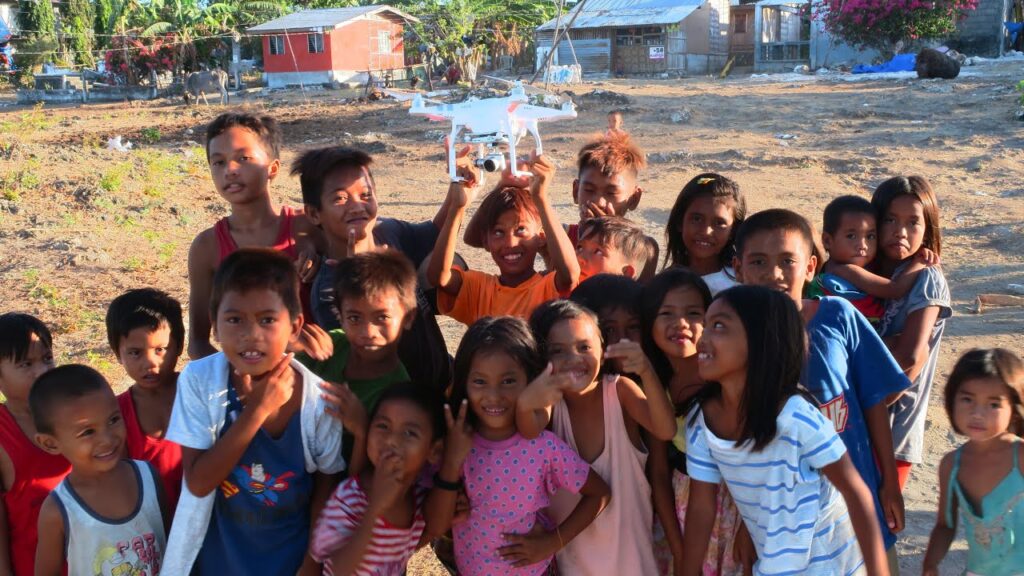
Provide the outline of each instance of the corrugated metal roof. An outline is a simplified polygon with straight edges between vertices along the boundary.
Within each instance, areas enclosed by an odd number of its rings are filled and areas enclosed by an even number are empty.
[[[335,29],[357,19],[368,17],[383,12],[388,12],[392,18],[397,18],[410,21],[418,21],[418,19],[388,5],[373,5],[341,8],[303,10],[248,28],[247,33],[260,33],[288,31],[298,31],[314,29]]]
[[[660,25],[679,23],[695,10],[706,2],[706,0],[588,0],[584,6],[585,10],[577,17],[573,24],[573,29],[631,26]],[[537,30],[554,30],[556,18],[538,26]],[[576,8],[563,15],[561,22],[563,26],[571,19],[574,12],[580,8],[578,4]]]

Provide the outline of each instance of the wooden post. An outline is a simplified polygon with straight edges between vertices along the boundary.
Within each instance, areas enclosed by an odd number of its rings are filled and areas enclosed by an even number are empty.
[[[561,30],[561,34],[556,35],[553,42],[551,50],[546,57],[544,65],[536,71],[529,83],[532,84],[536,81],[542,69],[547,69],[554,53],[557,49],[557,47],[561,40],[571,28],[576,19],[582,11],[588,0],[581,0],[574,10],[576,10],[572,17],[567,24],[566,27]]]
[[[85,70],[81,71],[82,93],[82,99],[83,103],[88,102],[88,81],[86,77]]]

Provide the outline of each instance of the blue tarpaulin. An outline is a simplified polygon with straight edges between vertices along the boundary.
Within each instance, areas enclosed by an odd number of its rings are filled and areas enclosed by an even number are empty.
[[[6,43],[10,40],[11,36],[10,30],[2,18],[0,18],[0,44]]]
[[[1024,23],[1020,22],[1004,22],[1004,26],[1005,26],[1010,37],[1010,45],[1013,46],[1016,44],[1017,37],[1024,29]]]
[[[915,71],[916,54],[898,54],[889,61],[879,65],[858,65],[852,69],[853,74],[897,72]]]

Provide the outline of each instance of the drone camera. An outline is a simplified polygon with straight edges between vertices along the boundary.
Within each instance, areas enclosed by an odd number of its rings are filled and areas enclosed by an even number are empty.
[[[500,153],[491,153],[476,160],[475,163],[477,167],[489,172],[498,172],[504,170],[506,166],[506,161],[504,155]]]

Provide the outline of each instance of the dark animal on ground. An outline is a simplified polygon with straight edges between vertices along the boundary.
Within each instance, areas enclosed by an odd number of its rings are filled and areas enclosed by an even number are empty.
[[[933,78],[952,79],[956,78],[959,74],[961,66],[961,62],[949,54],[943,53],[931,48],[925,48],[919,52],[916,58],[915,69],[919,78],[924,79]]]
[[[228,93],[227,88],[228,74],[222,70],[216,69],[215,70],[194,72],[187,75],[184,84],[184,96],[186,105],[191,105],[193,100],[198,101],[201,96],[205,104],[209,104],[205,94],[220,94],[222,106],[228,104]]]

